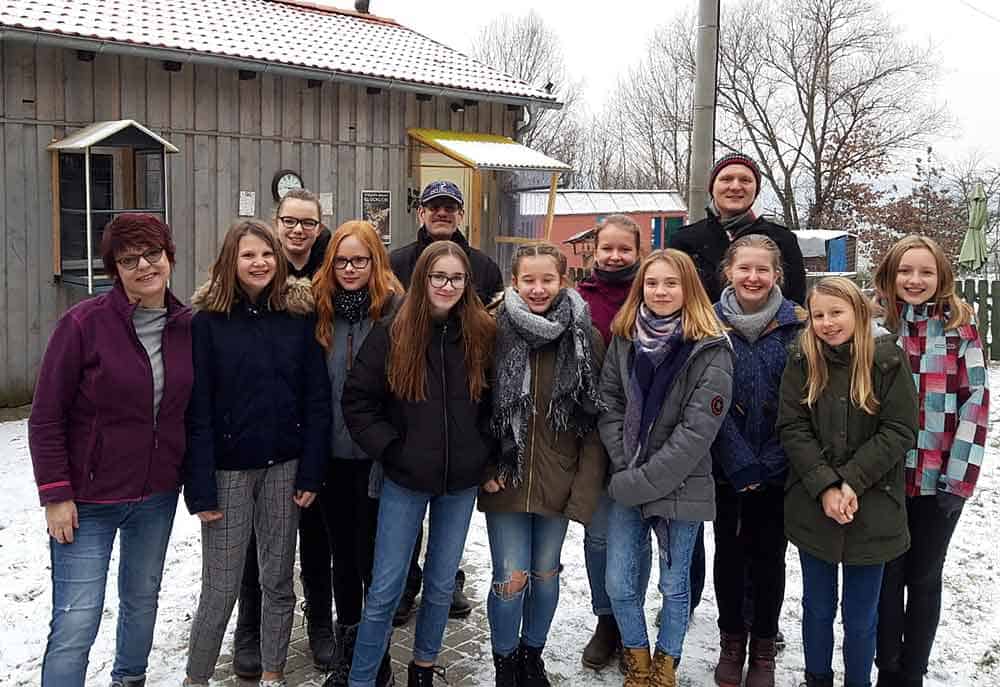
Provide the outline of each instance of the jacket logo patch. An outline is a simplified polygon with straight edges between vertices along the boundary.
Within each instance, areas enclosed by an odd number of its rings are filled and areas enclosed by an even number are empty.
[[[711,409],[712,413],[716,416],[720,416],[723,412],[724,406],[724,398],[720,395],[716,395],[711,402]]]

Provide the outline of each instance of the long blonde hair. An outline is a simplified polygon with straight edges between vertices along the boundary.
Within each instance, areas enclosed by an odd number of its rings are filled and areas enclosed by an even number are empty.
[[[312,288],[316,305],[317,319],[315,334],[317,341],[329,352],[332,343],[334,311],[333,298],[339,287],[336,280],[334,262],[338,249],[343,240],[352,236],[358,239],[369,252],[371,257],[369,282],[366,287],[370,295],[369,319],[376,320],[383,315],[383,310],[394,294],[402,296],[405,290],[392,271],[384,245],[369,222],[353,220],[342,224],[334,231],[325,253],[323,262],[313,279]]]
[[[692,260],[687,254],[675,249],[662,249],[653,252],[643,260],[626,299],[611,325],[612,333],[626,339],[633,339],[635,332],[635,323],[643,297],[645,276],[652,264],[663,261],[678,274],[683,295],[682,316],[682,327],[683,337],[688,340],[698,340],[706,337],[723,335],[723,328],[717,317]]]
[[[871,313],[863,294],[854,283],[844,277],[825,277],[815,284],[806,300],[806,307],[810,315],[810,321],[801,334],[800,344],[807,363],[806,395],[801,402],[812,408],[826,387],[829,380],[829,373],[821,342],[814,332],[811,320],[811,301],[815,295],[820,294],[840,299],[850,304],[855,320],[855,329],[851,345],[850,394],[853,404],[871,415],[875,415],[880,404],[874,395],[872,376],[875,343],[871,328]]]
[[[889,250],[881,262],[875,274],[874,281],[880,302],[885,311],[884,318],[886,328],[893,332],[898,332],[900,325],[899,309],[897,307],[896,283],[899,267],[906,252],[915,249],[924,249],[930,252],[936,264],[938,282],[936,291],[932,298],[934,303],[932,313],[934,317],[943,318],[948,316],[945,329],[954,329],[969,324],[974,318],[974,313],[971,307],[955,293],[955,280],[954,273],[943,250],[938,243],[929,237],[918,235],[910,235],[895,243]]]

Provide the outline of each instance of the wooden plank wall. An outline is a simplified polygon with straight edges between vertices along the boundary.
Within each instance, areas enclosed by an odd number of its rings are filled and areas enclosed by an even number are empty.
[[[286,167],[300,172],[306,186],[319,193],[334,193],[334,213],[323,218],[332,227],[360,215],[361,189],[391,190],[393,248],[414,240],[417,218],[406,210],[408,163],[406,127],[423,126],[512,135],[512,116],[502,104],[484,103],[453,114],[446,98],[420,102],[413,94],[398,92],[367,93],[365,87],[329,82],[309,89],[306,80],[265,75],[241,82],[235,70],[188,64],[179,72],[165,72],[160,62],[101,53],[93,62],[80,62],[73,51],[0,40],[0,265],[4,282],[0,294],[0,407],[29,401],[42,353],[58,316],[87,294],[54,283],[51,272],[52,247],[51,171],[47,143],[96,120],[134,118],[165,137],[181,150],[168,158],[169,210],[178,253],[171,287],[184,300],[207,275],[226,229],[236,216],[240,189],[256,192],[256,215],[270,219],[274,210],[270,183],[275,172]],[[483,230],[483,248],[490,250],[499,228],[492,223]],[[499,199],[488,199],[491,209]]]

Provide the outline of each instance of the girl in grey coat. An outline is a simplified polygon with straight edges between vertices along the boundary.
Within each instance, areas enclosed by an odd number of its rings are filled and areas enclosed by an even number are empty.
[[[609,454],[612,475],[608,490],[613,502],[609,520],[607,586],[625,650],[626,684],[676,685],[675,666],[680,657],[689,617],[689,567],[700,524],[715,517],[714,488],[710,448],[730,405],[732,386],[732,350],[698,277],[695,266],[687,255],[669,248],[652,254],[643,261],[627,300],[612,325],[613,337],[602,370],[602,395],[609,408],[599,421],[600,436]],[[663,594],[662,620],[652,660],[643,609],[645,589],[640,589],[639,551],[651,528],[657,535],[660,551],[660,588]]]

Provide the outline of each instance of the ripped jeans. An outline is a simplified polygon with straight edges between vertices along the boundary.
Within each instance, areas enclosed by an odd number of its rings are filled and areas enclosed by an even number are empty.
[[[493,582],[487,606],[493,652],[506,656],[517,649],[519,642],[534,648],[544,647],[559,598],[559,574],[561,570],[560,556],[569,521],[562,517],[549,517],[528,513],[486,513],[486,519],[493,566]]]

